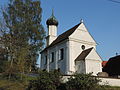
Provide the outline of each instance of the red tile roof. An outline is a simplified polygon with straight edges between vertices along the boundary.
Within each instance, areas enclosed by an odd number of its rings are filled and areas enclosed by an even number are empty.
[[[108,61],[103,61],[102,63],[102,67],[104,67]]]

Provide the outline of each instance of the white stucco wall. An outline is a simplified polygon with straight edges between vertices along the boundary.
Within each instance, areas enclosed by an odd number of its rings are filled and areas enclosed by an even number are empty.
[[[57,26],[53,25],[49,25],[48,28],[48,35],[57,36]]]
[[[57,37],[58,36],[53,36],[51,35],[47,37],[46,40],[46,46],[49,46]]]
[[[49,46],[57,37],[57,26],[55,25],[49,25],[48,28],[47,36],[46,41],[46,46]]]
[[[100,67],[101,62],[96,60],[86,59],[85,61],[86,69],[86,73],[93,73],[93,75],[97,76],[98,72],[102,72],[102,68],[100,68],[101,66]]]
[[[102,61],[100,57],[94,48],[93,48],[91,52],[90,52],[86,58],[86,62],[85,60],[86,66],[86,73],[94,72],[93,73],[93,75],[97,75],[99,73],[97,72],[102,72],[102,64],[101,66]]]
[[[87,55],[86,59],[88,59],[97,60],[102,62],[101,59],[101,58],[95,49],[93,48],[91,52]]]
[[[102,82],[100,82],[101,85],[105,85],[116,86],[120,86],[120,79],[112,78],[98,78],[101,79]]]
[[[97,45],[95,41],[89,33],[84,24],[82,23],[83,24],[79,24],[81,25],[73,32],[74,33],[69,36],[69,41],[70,55],[70,60],[69,58],[70,64],[70,71],[75,72],[76,71],[75,68],[75,61],[74,61],[80,54],[83,50],[82,50],[81,46],[84,45],[85,46],[85,50],[86,49],[93,47],[95,49],[96,49],[96,45]]]
[[[86,71],[85,62],[84,60],[79,60],[81,61],[76,61],[75,64],[75,68],[77,73],[84,73],[85,75]]]
[[[84,45],[85,45],[86,50],[87,49],[92,47],[96,47],[93,45],[91,45],[77,41],[75,41],[72,39],[70,39],[69,44],[70,53],[69,56],[70,60],[69,58],[70,64],[70,71],[75,72],[75,60],[80,54],[83,50],[82,50],[81,46]]]
[[[46,53],[45,51],[41,53],[41,68],[44,69],[48,69],[48,71],[60,68],[61,72],[61,73],[66,74],[67,73],[66,69],[67,71],[67,64],[68,66],[67,61],[67,56],[69,55],[66,55],[68,47],[67,49],[67,40],[64,41],[54,46],[49,48]],[[64,50],[64,56],[63,60],[59,60],[59,50],[63,48]],[[54,57],[54,62],[49,62],[51,61],[50,58],[51,60],[50,55],[53,51],[54,52],[55,58]],[[48,59],[46,60],[48,60],[48,64],[46,65],[44,65],[45,55],[47,55]]]
[[[70,38],[72,38],[80,41],[91,45],[96,45],[96,42],[95,41],[88,31],[83,23],[82,22],[72,35],[70,35]]]

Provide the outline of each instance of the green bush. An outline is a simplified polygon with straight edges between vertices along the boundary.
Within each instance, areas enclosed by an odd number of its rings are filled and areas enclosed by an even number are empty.
[[[67,90],[98,90],[100,87],[100,85],[98,84],[100,81],[98,78],[94,77],[90,74],[75,74],[75,75],[70,77],[68,80],[68,82],[66,82],[66,86]]]
[[[48,73],[47,71],[41,71],[40,70],[39,75],[36,80],[31,80],[28,86],[27,90],[56,90],[59,85],[60,87],[61,82],[61,80],[60,82],[61,78],[60,80],[61,76],[59,72],[57,71],[52,71]]]
[[[76,74],[70,77],[67,82],[63,83],[61,80],[62,76],[58,71],[53,71],[49,72],[45,71],[41,71],[40,70],[39,75],[35,80],[31,80],[28,86],[27,90],[106,90],[105,87],[99,85],[100,80],[96,77],[94,77],[90,74]]]

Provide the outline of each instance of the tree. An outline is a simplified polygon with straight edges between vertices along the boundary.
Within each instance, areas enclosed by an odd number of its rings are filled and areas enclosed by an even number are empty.
[[[1,45],[3,45],[7,52],[8,60],[8,72],[11,73],[15,71],[16,72],[24,73],[25,72],[30,72],[33,70],[35,70],[37,57],[38,56],[38,52],[42,49],[44,44],[45,32],[43,27],[41,24],[41,17],[42,9],[40,6],[40,1],[36,0],[10,0],[10,3],[9,3],[7,8],[2,10],[3,15],[3,19],[4,23],[1,23],[0,31],[1,33],[0,37],[1,41]],[[11,75],[12,74],[8,75],[11,76]]]

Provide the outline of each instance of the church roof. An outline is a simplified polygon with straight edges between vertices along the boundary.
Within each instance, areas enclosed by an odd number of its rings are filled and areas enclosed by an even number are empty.
[[[94,47],[87,49],[81,52],[79,56],[75,59],[75,61],[84,60],[91,51],[93,48]]]
[[[50,47],[54,46],[56,44],[60,43],[60,42],[65,40],[68,39],[68,38],[76,29],[81,23],[80,23],[76,25],[62,34],[57,37],[49,46],[45,48],[42,52],[49,48]]]

